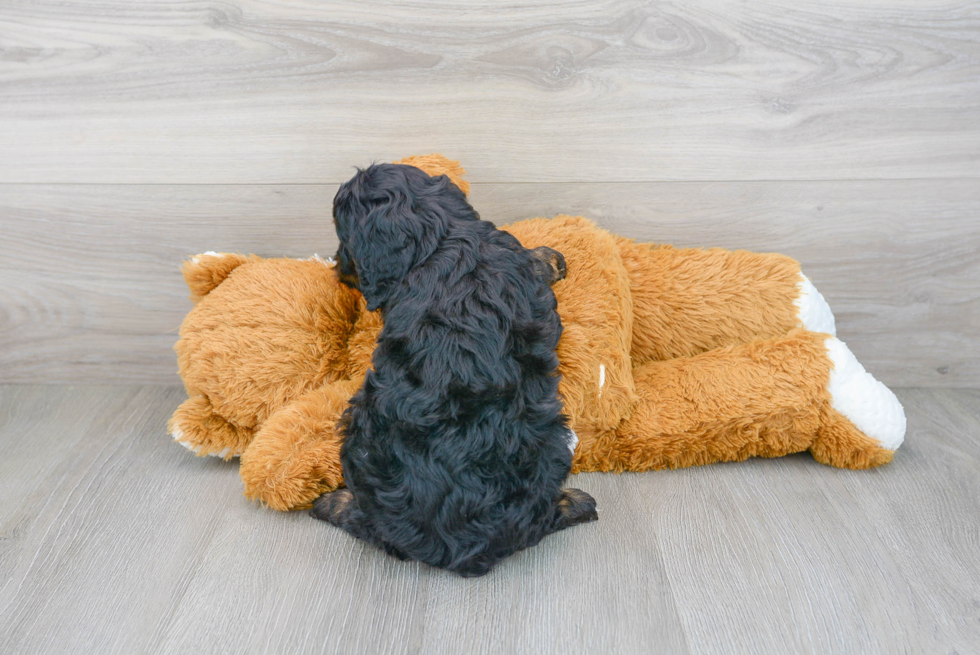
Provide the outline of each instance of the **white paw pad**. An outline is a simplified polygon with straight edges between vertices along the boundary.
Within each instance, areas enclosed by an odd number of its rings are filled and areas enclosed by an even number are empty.
[[[903,443],[906,427],[906,419],[903,407],[893,392],[867,372],[846,345],[835,337],[830,337],[825,342],[833,367],[830,376],[829,388],[832,398],[832,407],[848,418],[863,433],[879,442],[883,448],[894,451]]]
[[[204,448],[202,445],[195,445],[185,439],[183,431],[178,428],[175,428],[171,436],[175,441],[195,454],[201,454]],[[232,453],[231,447],[227,447],[218,453],[208,453],[209,456],[224,458],[231,454],[232,457],[239,457],[241,453]]]
[[[183,431],[178,428],[175,428],[171,435],[174,440],[178,443],[196,454],[200,452],[202,446],[196,446],[186,440]]]
[[[798,309],[798,314],[801,326],[808,330],[836,335],[836,329],[834,316],[828,304],[824,298],[807,277],[801,273],[801,279],[798,285],[800,293],[794,303]]]
[[[208,251],[202,254],[192,257],[191,262],[196,264],[200,262],[201,257],[206,256],[216,257],[223,256],[218,253],[214,251]]]

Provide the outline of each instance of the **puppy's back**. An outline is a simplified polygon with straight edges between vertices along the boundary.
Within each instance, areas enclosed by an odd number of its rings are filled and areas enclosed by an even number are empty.
[[[570,468],[569,435],[558,394],[556,345],[562,328],[542,264],[509,235],[480,220],[459,189],[445,178],[431,178],[412,166],[375,165],[359,172],[337,192],[333,214],[340,242],[337,255],[339,280],[362,291],[369,309],[381,308],[385,320],[365,383],[344,414],[341,427],[346,439],[340,456],[348,489],[327,494],[315,503],[314,514],[399,555],[472,575],[484,573],[500,558],[537,542],[544,534],[596,516],[588,495],[559,488]]]
[[[342,456],[346,476],[361,511],[371,519],[378,541],[397,554],[461,572],[477,574],[514,551],[533,545],[544,535],[553,518],[553,507],[571,463],[566,422],[561,412],[555,351],[561,331],[555,298],[540,270],[540,264],[513,237],[484,222],[456,224],[426,263],[410,272],[399,299],[386,309],[385,324],[375,352],[374,367],[345,417],[346,443]]]

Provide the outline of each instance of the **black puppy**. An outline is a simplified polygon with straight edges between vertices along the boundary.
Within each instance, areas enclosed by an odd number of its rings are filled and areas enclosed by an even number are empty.
[[[570,471],[572,438],[559,399],[556,348],[562,329],[550,283],[564,274],[564,260],[552,249],[527,250],[511,235],[480,219],[461,191],[446,176],[432,177],[412,166],[381,164],[362,170],[340,188],[334,200],[334,221],[341,244],[336,260],[341,281],[362,291],[370,310],[381,308],[385,321],[363,387],[351,400],[339,426],[345,439],[340,455],[347,488],[319,497],[311,513],[404,559],[418,560],[468,576],[484,575],[496,562],[558,530],[597,518],[594,500],[585,492],[560,487]]]

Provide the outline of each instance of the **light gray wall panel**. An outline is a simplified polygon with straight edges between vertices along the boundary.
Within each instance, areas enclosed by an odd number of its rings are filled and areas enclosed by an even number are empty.
[[[527,217],[563,212],[588,216],[607,229],[639,240],[781,252],[796,257],[836,311],[839,333],[870,371],[892,386],[971,386],[980,384],[980,230],[980,187],[973,180],[915,181],[669,183],[474,185],[471,198],[484,217],[501,224]],[[335,186],[301,185],[1,185],[0,194],[0,318],[0,380],[12,381],[175,383],[175,360],[171,350],[182,317],[191,306],[178,268],[183,257],[209,250],[301,257],[332,254],[337,246],[328,213]]]
[[[675,3],[611,0],[550,3],[448,2],[343,2],[240,0],[225,2],[6,0],[0,7],[0,150],[0,182],[193,183],[340,183],[353,166],[419,152],[442,151],[465,160],[483,182],[911,178],[980,175],[980,98],[977,2],[843,1],[742,3],[702,0]]]

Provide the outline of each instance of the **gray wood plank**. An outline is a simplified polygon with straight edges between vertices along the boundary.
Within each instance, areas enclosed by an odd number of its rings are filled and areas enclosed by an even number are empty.
[[[636,0],[562,3],[560,8],[522,0],[500,11],[497,3],[462,0],[434,3],[399,1],[385,3],[239,0],[216,4],[112,1],[6,0],[0,10],[4,50],[0,62],[0,182],[252,183],[341,182],[354,164],[436,150],[464,159],[483,182],[894,178],[972,176],[980,174],[977,2],[888,2],[831,0],[803,5],[791,0],[733,5],[719,0],[653,4]]]
[[[501,224],[537,215],[583,214],[612,231],[647,241],[783,252],[797,258],[836,311],[839,333],[869,370],[890,386],[980,386],[980,221],[980,186],[972,180],[899,181],[568,184],[515,185],[474,184],[471,200],[484,217]],[[208,249],[301,257],[332,254],[337,244],[328,215],[335,185],[209,185],[1,185],[0,196],[0,381],[26,383],[41,381],[176,383],[176,365],[171,349],[180,321],[191,306],[178,269],[182,258]]]
[[[931,652],[922,648],[929,635],[919,632],[912,599],[886,544],[878,539],[853,501],[825,491],[824,477],[838,475],[838,471],[818,469],[811,457],[803,455],[776,461],[758,461],[675,472],[657,486],[645,485],[651,507],[648,511],[664,557],[686,632],[702,652],[789,653]],[[890,469],[880,473],[893,479],[892,486],[901,484]]]
[[[980,495],[975,481],[980,467],[980,410],[976,390],[899,390],[909,413],[909,435],[892,464],[874,471],[846,471],[816,465],[808,455],[705,467],[639,477],[654,538],[661,551],[688,640],[698,652],[858,653],[970,652],[980,640],[977,608],[980,604]]]
[[[183,394],[176,387],[102,389],[101,409],[94,415],[80,408],[74,417],[49,411],[52,406],[77,407],[87,396],[70,388],[48,387],[24,397],[6,393],[1,400],[0,416],[15,412],[32,416],[36,431],[83,437],[65,442],[67,456],[45,476],[42,495],[34,494],[31,504],[23,506],[19,528],[0,541],[4,559],[0,576],[0,641],[7,653],[145,653],[155,627],[171,615],[228,505],[242,501],[235,468],[213,459],[195,460],[165,436],[165,419]],[[11,468],[34,469],[59,454],[13,447],[23,434],[7,426],[0,433],[0,447]]]
[[[484,579],[468,580],[413,563],[397,561],[302,513],[280,514],[252,505],[241,496],[234,464],[192,457],[164,436],[164,421],[182,394],[173,387],[0,387],[0,445],[5,475],[14,475],[2,498],[26,517],[13,532],[0,523],[0,638],[7,653],[361,652],[712,653],[969,652],[980,639],[976,610],[980,602],[980,492],[975,484],[980,465],[980,391],[900,389],[909,414],[909,437],[892,464],[874,471],[844,471],[822,466],[805,455],[658,473],[575,476],[571,482],[599,499],[601,521],[550,537],[537,547],[508,559]],[[67,440],[61,457],[48,451],[58,434]],[[32,451],[19,443],[27,433],[45,448]]]
[[[77,466],[79,444],[88,437],[91,424],[106,415],[114,415],[125,410],[132,394],[102,387],[71,387],[55,392],[46,387],[0,386],[0,434],[9,435],[2,443],[0,467],[0,542],[12,539],[30,529],[31,521],[36,517],[37,503],[49,500],[51,481],[65,475]],[[0,573],[4,570],[8,554],[6,548],[0,547]]]
[[[906,582],[903,594],[912,604],[911,628],[924,637],[921,652],[972,652],[980,642],[980,462],[980,393],[976,390],[944,390],[912,389],[899,391],[909,417],[909,439],[902,454],[892,463],[903,484],[893,484],[884,476],[840,476],[831,491],[846,490],[868,518],[867,526],[885,547],[898,570],[892,574]],[[874,603],[879,606],[894,604],[893,598],[882,594]]]
[[[658,555],[642,527],[631,526],[627,514],[604,514],[601,523],[550,537],[532,550],[518,554],[481,579],[468,580],[414,563],[401,563],[327,525],[313,523],[304,513],[288,516],[263,514],[245,504],[230,509],[224,531],[201,564],[157,652],[201,652],[220,642],[225,652],[356,652],[391,653],[594,652],[605,649],[621,652],[689,652]],[[616,481],[598,476],[579,476],[572,482],[597,493],[618,494]]]

